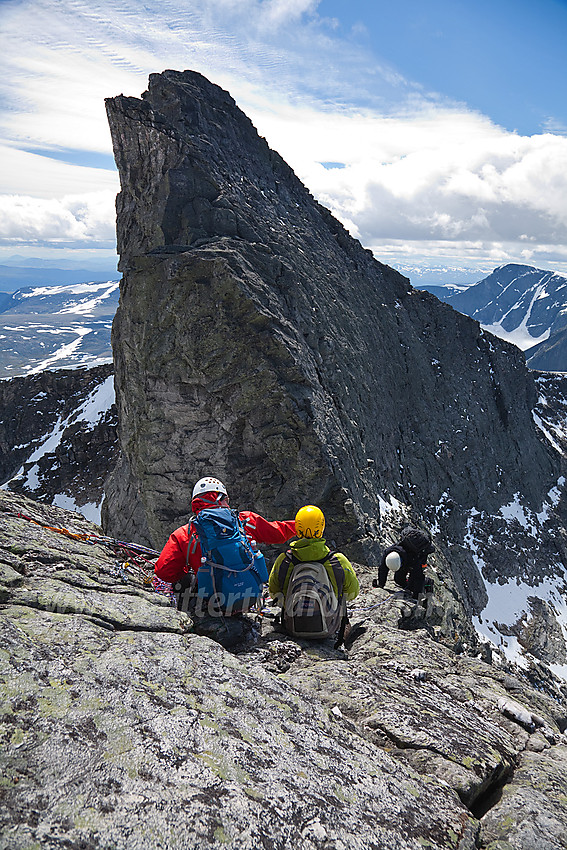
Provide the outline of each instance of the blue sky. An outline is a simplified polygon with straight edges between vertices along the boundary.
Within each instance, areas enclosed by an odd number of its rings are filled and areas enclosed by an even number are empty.
[[[554,0],[474,0],[447,2],[443,0],[410,0],[390,5],[352,0],[346,3],[335,0],[324,0],[319,6],[319,13],[337,17],[342,36],[357,39],[426,90],[465,104],[471,109],[477,110],[508,130],[530,135],[548,130],[567,133],[567,51],[564,46],[567,33],[567,3]]]
[[[13,254],[86,260],[114,255],[114,200],[118,187],[103,99],[121,93],[138,96],[146,89],[148,74],[169,68],[198,70],[229,91],[273,148],[279,151],[313,192],[377,258],[407,273],[413,279],[477,280],[498,265],[517,261],[567,273],[567,3],[556,0],[469,0],[342,2],[334,0],[119,0],[0,0],[0,263]]]

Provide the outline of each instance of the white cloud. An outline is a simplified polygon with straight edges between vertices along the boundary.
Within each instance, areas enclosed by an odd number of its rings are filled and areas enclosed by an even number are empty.
[[[319,0],[264,0],[263,4],[255,4],[259,9],[261,22],[270,26],[276,27],[300,20],[302,16],[309,12],[314,12],[319,4]]]
[[[2,191],[7,194],[21,194],[45,198],[62,197],[69,194],[88,193],[102,191],[117,193],[119,189],[119,181],[117,172],[108,170],[70,164],[31,152],[20,150],[15,147],[0,144],[1,180]]]
[[[114,224],[114,207],[115,195],[111,192],[98,192],[76,196],[68,196],[61,199],[40,199],[27,196],[9,195],[0,196],[0,243],[66,243],[70,242],[99,244],[108,247],[115,237]]]
[[[111,145],[103,98],[122,93],[138,97],[147,86],[148,74],[169,68],[198,70],[229,91],[270,144],[286,159],[316,197],[333,211],[353,233],[382,260],[396,266],[414,260],[497,265],[509,261],[529,262],[562,271],[567,258],[567,138],[558,133],[527,137],[506,132],[481,115],[427,93],[372,56],[355,41],[339,40],[332,21],[318,17],[318,0],[194,0],[189,4],[168,0],[142,7],[131,0],[58,0],[25,0],[2,5],[3,51],[0,61],[0,94],[9,106],[0,117],[0,129],[7,141],[0,152],[3,191],[20,199],[3,200],[2,238],[19,232],[19,238],[92,241],[97,244],[114,231],[114,207],[107,199],[119,189],[115,172],[70,165],[19,149],[61,148],[110,153]],[[343,162],[344,168],[326,169],[321,162]],[[336,106],[359,103],[358,109]]]
[[[338,98],[360,91],[359,82],[351,79],[365,73],[372,77],[374,90],[382,97],[404,97],[414,89],[389,69],[373,67],[368,73],[369,56],[364,50],[335,38],[327,24],[314,15],[319,0],[195,0],[190,4],[172,0],[141,6],[135,0],[86,2],[82,0],[22,0],[2,10],[3,50],[0,60],[0,92],[11,107],[0,118],[0,126],[10,139],[35,141],[39,144],[110,151],[110,141],[104,113],[104,98],[121,93],[138,96],[146,87],[148,74],[169,68],[197,70],[229,88],[236,97],[248,87],[269,91],[271,80],[279,95]]]
[[[454,243],[471,255],[474,244],[485,254],[487,245],[506,243],[516,258],[542,244],[562,250],[567,241],[567,138],[550,135],[524,137],[506,132],[475,113],[441,110],[387,118],[369,114],[348,112],[322,113],[314,109],[290,108],[276,112],[256,110],[253,116],[260,131],[272,143],[277,139],[279,151],[322,203],[328,206],[366,246],[377,246],[385,240],[391,243],[397,240]],[[321,162],[343,162],[344,168],[325,168]]]

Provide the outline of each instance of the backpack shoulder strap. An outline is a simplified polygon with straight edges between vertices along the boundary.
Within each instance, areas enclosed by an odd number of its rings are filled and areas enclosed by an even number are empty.
[[[332,567],[337,585],[339,606],[344,604],[339,630],[336,641],[334,645],[334,649],[338,649],[343,645],[346,627],[349,622],[349,618],[346,605],[343,602],[343,592],[345,576],[345,570],[338,558],[336,552],[330,552],[327,558]]]
[[[337,586],[339,602],[343,594],[344,578],[344,570],[335,552],[330,551],[323,557],[312,562],[324,564],[328,561],[331,565]],[[289,566],[293,564],[295,566],[303,562],[293,554],[291,549],[287,549],[278,571],[278,583],[282,591]]]
[[[188,541],[186,559],[186,567],[190,566],[189,565],[190,554],[191,554],[195,551],[198,540],[197,541],[197,536],[194,530],[191,530],[191,526],[193,518],[192,517],[187,527]]]
[[[239,527],[243,532],[244,534],[245,530],[245,524],[241,518],[239,513],[237,510],[233,509],[229,509]]]
[[[188,541],[186,560],[186,564],[188,567],[191,554],[195,554],[198,546],[200,546],[200,541],[197,529],[193,524],[197,517],[195,514],[190,519],[187,527]]]
[[[323,562],[329,562],[332,568],[336,583],[338,592],[337,594],[339,602],[341,601],[343,595],[343,591],[345,576],[345,571],[338,558],[336,552],[330,552],[323,560]]]
[[[294,566],[300,561],[293,554],[291,549],[288,549],[285,554],[279,567],[278,574],[278,584],[282,593],[284,588],[285,580],[290,565],[293,564]]]

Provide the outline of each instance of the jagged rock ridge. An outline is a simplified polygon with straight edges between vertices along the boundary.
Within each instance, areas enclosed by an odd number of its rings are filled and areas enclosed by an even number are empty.
[[[93,521],[95,512],[99,517],[105,479],[114,468],[118,455],[117,426],[113,387],[113,366],[109,364],[87,369],[46,371],[30,376],[0,381],[0,484],[5,489],[26,494],[48,503],[59,502],[84,511]]]
[[[432,640],[425,630],[400,630],[406,603],[371,587],[372,572],[359,567],[363,594],[350,613],[367,629],[347,650],[335,651],[332,642],[292,642],[274,630],[268,618],[258,618],[256,644],[239,646],[236,656],[191,631],[191,622],[143,584],[122,553],[100,543],[100,530],[78,515],[0,491],[0,728],[2,774],[0,820],[0,850],[65,847],[104,850],[212,848],[321,850],[332,847],[359,850],[505,850],[558,850],[567,846],[567,694],[541,668],[530,676],[495,656],[492,666]]]
[[[196,73],[169,71],[152,76],[142,99],[119,96],[106,101],[121,186],[117,202],[118,243],[123,281],[113,334],[122,461],[108,489],[104,519],[107,530],[160,547],[172,528],[187,520],[192,482],[212,471],[228,483],[235,506],[251,507],[269,516],[292,516],[299,505],[310,501],[323,507],[338,545],[354,558],[375,561],[379,547],[409,518],[435,526],[439,571],[471,611],[482,608],[487,596],[470,551],[477,518],[496,517],[494,533],[481,543],[487,571],[512,576],[527,568],[498,540],[500,509],[520,495],[526,506],[543,517],[542,505],[561,477],[561,457],[535,426],[531,413],[538,394],[519,350],[481,331],[479,325],[426,293],[415,291],[400,274],[376,261],[307,191],[279,155],[270,149],[228,94]],[[563,498],[548,510],[529,546],[528,575],[556,575],[566,561],[562,529]]]

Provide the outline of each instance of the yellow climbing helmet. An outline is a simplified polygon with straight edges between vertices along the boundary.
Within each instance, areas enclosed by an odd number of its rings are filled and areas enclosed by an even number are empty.
[[[318,507],[312,505],[308,505],[301,508],[297,513],[295,519],[296,536],[309,539],[316,538],[322,538],[325,526],[325,518],[322,512]]]

